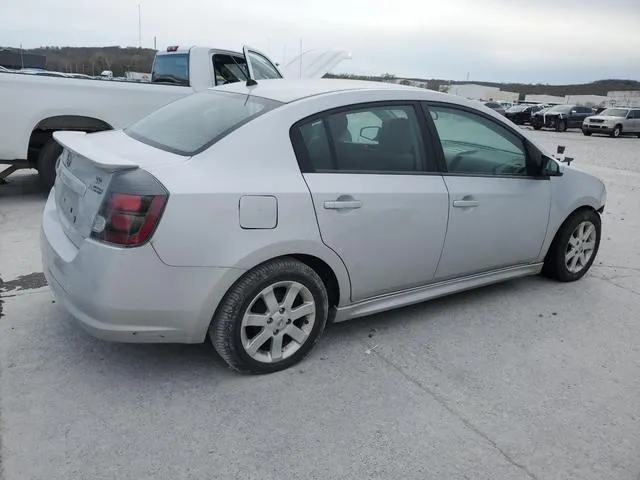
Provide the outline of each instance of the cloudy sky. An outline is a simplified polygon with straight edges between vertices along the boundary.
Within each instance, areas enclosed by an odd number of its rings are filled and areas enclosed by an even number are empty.
[[[3,20],[0,32],[0,45],[29,48],[44,45],[87,46],[116,45],[138,45],[138,3],[142,13],[142,46],[153,47],[154,35],[159,49],[172,44],[197,45],[238,49],[246,43],[267,52],[276,62],[290,59],[299,51],[301,39],[304,48],[340,48],[350,52],[353,58],[342,63],[333,71],[366,74],[393,73],[399,76],[463,80],[468,77],[473,80],[561,83],[583,82],[606,78],[640,79],[640,0],[265,0],[0,0]]]

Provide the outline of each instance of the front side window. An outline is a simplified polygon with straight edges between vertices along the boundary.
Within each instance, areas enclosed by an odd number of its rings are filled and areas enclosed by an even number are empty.
[[[332,113],[299,126],[299,132],[306,151],[311,168],[316,172],[329,171],[376,172],[413,172],[423,170],[423,150],[420,129],[415,110],[413,106],[380,106]]]
[[[508,129],[496,122],[478,114],[463,110],[439,106],[429,106],[428,109],[438,134],[444,155],[447,171],[451,173],[478,175],[510,175],[521,176],[528,175],[525,149],[522,140]]]
[[[221,85],[229,83],[233,83],[247,80],[248,76],[248,72],[246,63],[244,57],[237,57],[225,54],[217,54],[213,56],[213,63],[216,82],[216,85]]]
[[[628,118],[639,119],[640,119],[640,110],[634,110],[630,113],[630,117]]]
[[[177,100],[153,112],[124,130],[126,134],[137,140],[160,149],[181,155],[190,156],[199,153],[233,130],[276,107],[282,104],[276,101],[251,95],[206,90]]]
[[[248,51],[248,61],[251,62],[251,66],[253,71],[254,80],[269,79],[282,78],[281,75],[273,64],[264,56],[254,51]]]

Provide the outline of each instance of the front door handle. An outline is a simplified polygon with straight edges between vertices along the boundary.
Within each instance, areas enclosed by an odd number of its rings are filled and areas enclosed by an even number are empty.
[[[475,200],[457,200],[453,201],[453,207],[462,208],[476,207],[479,206],[479,202]]]
[[[362,202],[358,200],[338,200],[334,201],[324,201],[324,209],[336,210],[353,209],[357,209],[362,207]]]

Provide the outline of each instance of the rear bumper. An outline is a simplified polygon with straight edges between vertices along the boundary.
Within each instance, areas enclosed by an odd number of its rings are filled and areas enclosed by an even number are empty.
[[[84,240],[78,249],[68,238],[59,223],[52,191],[44,210],[40,240],[44,274],[59,305],[68,311],[87,332],[96,337],[111,341],[139,343],[198,343],[203,341],[217,304],[230,286],[243,272],[237,269],[189,267],[173,267],[163,264],[150,244],[135,248],[125,249],[108,246],[91,240]]]

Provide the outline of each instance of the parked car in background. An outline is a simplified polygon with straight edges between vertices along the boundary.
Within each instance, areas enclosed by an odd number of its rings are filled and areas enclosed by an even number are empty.
[[[637,135],[640,139],[640,109],[636,108],[621,108],[617,107],[606,109],[597,115],[588,117],[583,121],[582,128],[583,134],[588,136],[594,133],[605,134],[615,137],[619,137],[622,135]]]
[[[506,110],[505,116],[515,123],[521,125],[530,124],[532,115],[546,107],[543,105],[519,104],[521,105],[515,105]]]
[[[589,270],[598,252],[606,190],[601,180],[563,164],[500,114],[457,96],[394,84],[348,80],[321,79],[315,80],[262,80],[229,84],[196,93],[163,107],[123,130],[96,133],[56,132],[53,137],[65,148],[58,164],[58,176],[43,211],[41,237],[43,272],[58,301],[91,334],[111,341],[201,343],[209,337],[218,353],[234,370],[267,374],[296,364],[312,349],[328,321],[348,320],[474,288],[541,272],[564,283],[578,280]]]
[[[551,128],[561,132],[569,128],[581,128],[583,123],[584,119],[593,114],[593,110],[589,107],[574,105],[556,105],[546,109],[540,110],[533,115],[531,121],[533,128],[537,130],[544,128]]]
[[[489,102],[483,102],[483,104],[487,107],[492,109],[498,113],[502,115],[504,115],[506,110],[505,109],[500,103],[492,101],[487,101]]]

